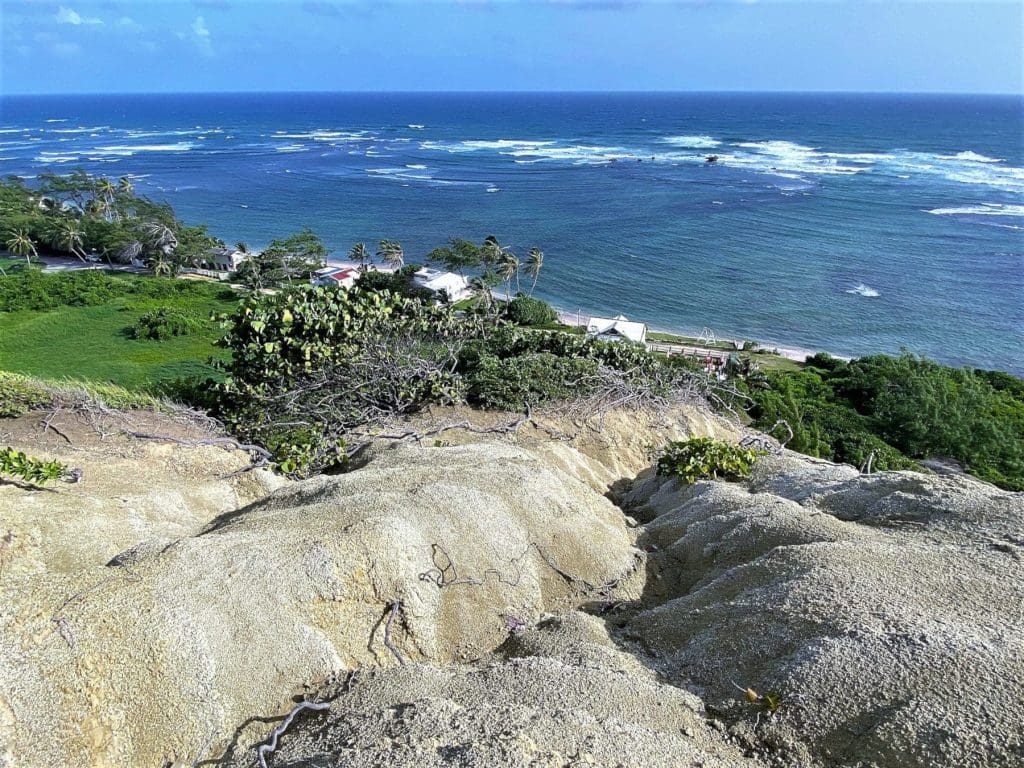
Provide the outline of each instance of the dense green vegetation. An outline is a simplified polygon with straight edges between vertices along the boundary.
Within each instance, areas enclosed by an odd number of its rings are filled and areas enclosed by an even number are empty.
[[[189,226],[178,220],[170,206],[136,195],[130,176],[116,182],[77,171],[67,175],[41,174],[34,189],[27,186],[15,177],[0,185],[0,239],[11,253],[28,261],[41,252],[67,256],[85,261],[89,253],[99,254],[110,263],[128,263],[134,259],[147,265],[158,275],[175,275],[185,266],[206,258],[211,248],[222,243],[208,234],[205,226]]]
[[[723,441],[705,437],[701,437],[682,441],[675,441],[668,444],[659,458],[657,464],[658,475],[680,477],[686,484],[692,484],[702,479],[727,480],[731,481],[743,479],[748,476],[753,465],[761,454],[757,451]]]
[[[211,356],[225,356],[214,344],[221,330],[210,319],[213,314],[228,311],[237,303],[237,295],[227,287],[211,283],[92,271],[45,274],[35,270],[26,270],[0,277],[0,365],[4,369],[49,379],[75,378],[116,384],[134,389],[156,391],[180,379],[204,379],[216,373],[207,363]],[[189,332],[156,343],[145,333],[139,337],[139,323],[147,316],[151,318],[177,313],[189,316]]]
[[[487,310],[459,314],[451,307],[383,291],[368,290],[359,285],[351,289],[303,287],[270,295],[251,295],[225,321],[227,332],[220,343],[232,352],[216,407],[218,414],[240,438],[271,449],[283,471],[302,474],[342,465],[364,431],[432,404],[469,404],[484,408],[521,411],[537,404],[597,394],[605,387],[618,398],[639,391],[666,392],[677,376],[689,375],[633,345],[603,343],[569,334],[515,329]]]
[[[755,405],[751,411],[755,426],[769,431],[782,419],[794,430],[788,446],[804,453],[862,466],[870,460],[876,470],[914,468],[916,459],[953,458],[973,474],[1007,489],[1024,490],[1024,382],[1008,374],[946,367],[926,359],[907,354],[899,357],[879,355],[862,358],[848,363],[821,354],[808,359],[806,368],[796,373],[769,373],[765,382],[748,388]],[[775,428],[776,436],[785,437],[784,430]]]

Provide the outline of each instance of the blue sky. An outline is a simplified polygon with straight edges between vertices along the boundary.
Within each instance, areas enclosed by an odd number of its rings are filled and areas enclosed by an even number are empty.
[[[495,0],[233,0],[64,0],[0,0],[0,93],[61,93],[319,90],[794,90],[988,92],[1021,93],[1024,79],[1024,4],[1016,0],[980,0],[973,2],[858,0]]]

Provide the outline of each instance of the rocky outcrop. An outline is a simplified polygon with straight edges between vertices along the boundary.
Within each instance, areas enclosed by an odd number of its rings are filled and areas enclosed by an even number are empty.
[[[551,434],[525,427],[514,435],[448,431],[440,441],[378,444],[354,472],[271,488],[253,477],[237,487],[205,464],[239,461],[222,451],[119,442],[108,465],[99,444],[88,478],[116,466],[118,477],[148,477],[135,491],[158,508],[166,479],[190,511],[146,518],[148,527],[123,534],[124,513],[101,480],[43,493],[0,486],[0,527],[38,525],[38,499],[52,498],[55,520],[32,549],[0,551],[0,765],[183,766],[219,758],[222,765],[255,766],[255,747],[300,697],[330,701],[329,710],[300,713],[269,760],[273,765],[676,765],[1015,766],[1022,762],[1024,635],[1024,498],[964,477],[893,473],[873,475],[791,454],[765,457],[745,484],[703,482],[689,487],[651,475],[652,451],[685,433],[737,434],[708,413],[684,411],[669,414],[610,414],[603,433]],[[58,527],[79,509],[85,518],[68,526],[87,543],[66,544]],[[478,416],[478,427],[500,423],[500,416]],[[161,460],[175,463],[174,475],[161,476]],[[80,534],[97,519],[95,536]]]

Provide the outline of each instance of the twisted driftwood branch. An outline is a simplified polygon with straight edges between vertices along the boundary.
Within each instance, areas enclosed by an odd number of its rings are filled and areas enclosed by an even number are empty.
[[[267,768],[266,756],[275,752],[278,747],[278,739],[288,729],[295,718],[299,713],[307,709],[318,710],[326,710],[330,708],[330,703],[324,702],[314,702],[304,701],[294,707],[291,711],[279,725],[271,732],[268,743],[262,745],[257,748],[257,754],[260,768]]]

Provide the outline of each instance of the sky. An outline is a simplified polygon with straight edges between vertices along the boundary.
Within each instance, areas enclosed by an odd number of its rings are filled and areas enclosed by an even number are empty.
[[[935,0],[442,0],[0,0],[0,94],[53,93],[285,91],[554,91],[562,90],[763,91],[840,91],[1022,93],[1024,82],[1024,3],[1020,0],[939,1]]]

